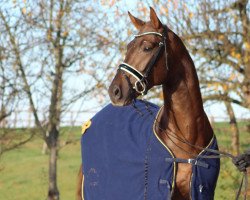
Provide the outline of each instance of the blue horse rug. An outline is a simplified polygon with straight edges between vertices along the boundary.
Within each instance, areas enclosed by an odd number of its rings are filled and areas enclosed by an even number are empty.
[[[167,200],[171,198],[175,186],[176,170],[176,166],[179,161],[167,146],[163,144],[155,132],[154,127],[155,119],[159,110],[159,107],[148,102],[138,100],[135,102],[136,110],[133,106],[115,107],[110,104],[99,112],[87,123],[83,127],[83,133],[81,141],[82,151],[82,159],[84,179],[83,190],[84,196],[84,200]],[[191,196],[192,200],[211,200],[214,196],[214,192],[219,171],[220,162],[219,159],[210,159],[198,158],[195,160],[189,160],[192,165]],[[218,149],[216,139],[214,136],[207,148]],[[212,155],[212,153],[205,151],[199,155]]]

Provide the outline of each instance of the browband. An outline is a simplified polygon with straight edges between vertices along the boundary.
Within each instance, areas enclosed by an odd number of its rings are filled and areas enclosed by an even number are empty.
[[[157,32],[147,32],[143,33],[134,35],[134,37],[140,37],[146,35],[157,35],[161,37],[163,36],[161,33]]]

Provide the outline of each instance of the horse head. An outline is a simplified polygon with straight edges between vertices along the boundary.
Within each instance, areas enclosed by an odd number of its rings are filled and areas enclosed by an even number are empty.
[[[167,34],[168,28],[161,23],[155,12],[153,8],[150,8],[150,22],[145,22],[135,17],[129,12],[127,12],[133,24],[139,32],[135,35],[133,40],[127,45],[127,50],[124,62],[119,65],[117,73],[114,78],[109,88],[109,95],[113,105],[119,106],[123,106],[128,105],[138,96],[146,94],[149,89],[156,85],[160,85],[164,83],[168,73],[167,54]]]

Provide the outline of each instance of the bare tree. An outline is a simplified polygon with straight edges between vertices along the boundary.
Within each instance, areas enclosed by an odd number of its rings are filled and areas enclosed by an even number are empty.
[[[230,102],[225,102],[226,107],[228,115],[230,119],[230,124],[232,136],[232,141],[233,153],[237,154],[238,156],[240,152],[239,147],[239,131],[238,126],[234,112],[232,106]]]
[[[63,113],[67,112],[69,108],[83,99],[93,98],[90,94],[93,90],[98,91],[105,86],[104,82],[108,77],[104,76],[109,67],[108,64],[112,61],[106,58],[114,59],[115,55],[113,45],[115,41],[109,39],[110,31],[105,27],[109,20],[103,21],[103,17],[107,16],[105,12],[100,12],[100,6],[93,6],[92,1],[88,1],[84,2],[72,0],[53,0],[47,1],[39,0],[41,1],[5,2],[1,3],[0,15],[2,35],[4,39],[3,47],[9,52],[8,63],[10,64],[6,67],[13,67],[17,74],[19,83],[20,87],[24,89],[23,101],[29,106],[33,114],[35,124],[47,145],[49,150],[49,178],[48,199],[53,200],[59,199],[59,191],[57,183],[57,158],[59,146],[59,138],[60,134],[59,127],[62,120]],[[42,119],[41,115],[45,115],[47,119],[44,123]],[[96,56],[91,56],[94,52]],[[84,79],[79,78],[84,75]],[[112,38],[116,38],[114,34]],[[41,109],[44,113],[40,113]]]
[[[22,137],[15,137],[17,131],[10,126],[8,119],[13,112],[22,95],[21,88],[18,84],[17,79],[18,81],[18,73],[14,70],[7,67],[9,63],[7,58],[10,56],[8,49],[4,49],[4,38],[0,37],[0,157],[4,153],[16,148],[22,145],[31,140],[35,133],[30,129],[29,133]]]

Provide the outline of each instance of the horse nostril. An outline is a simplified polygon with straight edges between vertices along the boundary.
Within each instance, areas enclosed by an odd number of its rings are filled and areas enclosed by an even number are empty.
[[[113,89],[113,92],[115,99],[120,99],[121,97],[121,91],[119,87],[115,85]]]
[[[114,93],[116,96],[119,94],[119,89],[117,87],[116,90],[115,89]]]

